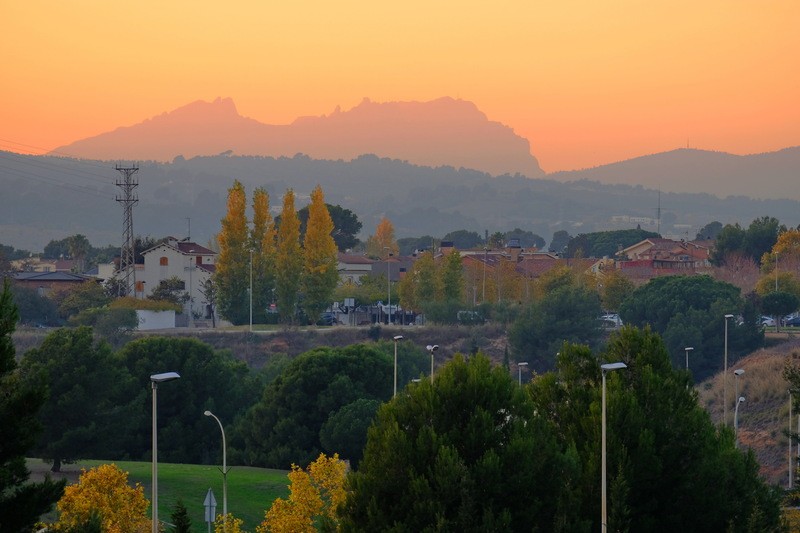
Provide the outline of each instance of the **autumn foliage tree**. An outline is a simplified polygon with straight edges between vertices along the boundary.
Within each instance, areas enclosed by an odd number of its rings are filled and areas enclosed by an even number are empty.
[[[220,251],[216,264],[215,277],[218,289],[218,302],[219,310],[223,316],[235,324],[244,324],[249,318],[249,300],[248,296],[249,282],[249,243],[246,210],[246,195],[243,185],[237,180],[228,192],[227,209],[226,215],[222,221],[222,228],[218,236]]]
[[[273,298],[273,293],[275,286],[275,231],[274,222],[270,213],[270,200],[267,191],[262,188],[257,188],[254,192],[252,207],[253,211],[253,221],[250,236],[250,246],[253,251],[253,263],[252,267],[253,279],[253,319],[257,322],[264,322],[266,318],[266,311]]]
[[[331,457],[322,454],[304,470],[293,463],[289,475],[290,482],[288,499],[277,498],[265,515],[265,519],[256,529],[256,533],[313,533],[317,531],[315,524],[320,521],[328,529],[335,530],[338,525],[337,513],[346,497],[344,486],[347,465],[335,454]]]
[[[334,225],[324,201],[324,195],[321,187],[317,186],[312,193],[308,219],[304,241],[304,266],[302,282],[304,298],[302,304],[303,309],[307,317],[313,322],[331,301],[331,296],[336,286],[338,279],[337,264],[337,247],[332,235]]]
[[[278,310],[283,322],[293,322],[298,301],[298,293],[300,288],[303,262],[303,257],[299,239],[299,221],[295,208],[295,197],[292,189],[288,189],[284,196],[280,224],[277,235],[276,276],[276,289]]]
[[[147,514],[149,503],[145,497],[143,485],[137,483],[133,486],[128,485],[128,474],[119,469],[115,464],[105,464],[83,472],[77,484],[67,486],[62,497],[58,502],[59,520],[55,525],[56,531],[73,531],[83,526],[92,519],[92,515],[99,515],[102,523],[102,530],[117,533],[141,533],[150,529],[150,521]]]
[[[368,256],[375,258],[387,258],[388,254],[386,248],[388,248],[388,252],[397,255],[399,252],[399,247],[395,237],[395,233],[394,226],[388,218],[383,216],[376,228],[375,234],[370,236],[366,243],[366,252]]]

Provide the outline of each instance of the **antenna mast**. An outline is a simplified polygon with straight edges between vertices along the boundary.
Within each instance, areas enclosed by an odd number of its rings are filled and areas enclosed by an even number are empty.
[[[116,185],[122,190],[122,194],[116,197],[116,201],[123,205],[124,214],[123,233],[123,242],[121,250],[119,270],[122,282],[119,287],[120,294],[124,289],[124,295],[135,295],[135,269],[133,223],[133,206],[138,203],[138,197],[134,193],[134,189],[139,185],[133,176],[139,170],[139,166],[125,167],[116,164],[115,168],[124,178],[116,181]]]

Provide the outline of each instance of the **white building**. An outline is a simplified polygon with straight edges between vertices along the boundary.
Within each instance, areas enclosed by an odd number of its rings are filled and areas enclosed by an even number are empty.
[[[136,297],[145,297],[151,294],[161,281],[176,277],[183,281],[184,288],[191,297],[185,305],[185,312],[191,321],[194,316],[210,318],[210,313],[201,289],[203,284],[211,277],[215,269],[216,252],[196,243],[185,240],[179,241],[169,236],[167,241],[143,252],[144,262],[144,268],[136,273]]]

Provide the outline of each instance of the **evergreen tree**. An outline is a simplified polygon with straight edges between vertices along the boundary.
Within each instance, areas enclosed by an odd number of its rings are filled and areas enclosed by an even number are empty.
[[[281,220],[277,235],[276,274],[276,289],[278,310],[283,321],[293,323],[298,302],[298,292],[300,288],[303,262],[303,257],[299,239],[299,222],[294,203],[294,193],[292,189],[288,189],[283,199],[283,208],[281,214]]]
[[[332,295],[338,280],[337,264],[338,264],[336,243],[331,235],[334,228],[333,222],[324,203],[324,196],[321,187],[317,186],[312,193],[306,232],[304,240],[304,265],[302,282],[304,298],[302,304],[305,314],[312,322],[316,321],[321,312],[330,304]]]
[[[11,337],[19,317],[13,300],[9,281],[6,277],[0,297],[0,429],[0,510],[0,531],[16,532],[30,531],[40,515],[48,511],[64,492],[65,480],[54,482],[48,477],[41,483],[28,483],[30,473],[26,466],[25,457],[32,447],[41,428],[36,417],[46,397],[46,386],[41,375],[24,373],[17,368],[14,345]]]
[[[171,514],[171,521],[173,525],[172,530],[173,533],[191,533],[191,520],[189,516],[188,511],[182,500],[178,499]]]
[[[21,367],[31,373],[42,372],[47,380],[49,396],[38,415],[44,430],[34,451],[38,457],[52,463],[52,472],[59,472],[62,462],[69,463],[79,459],[109,457],[120,454],[124,443],[123,435],[127,423],[137,415],[124,409],[132,378],[114,356],[109,345],[103,341],[95,342],[91,328],[83,326],[76,328],[61,328],[49,334],[40,347],[28,351],[22,359]]]
[[[253,223],[250,238],[250,245],[253,251],[253,321],[261,323],[265,322],[268,305],[273,302],[275,285],[275,227],[270,212],[269,194],[264,188],[259,188],[254,191],[253,204]]]
[[[559,446],[551,424],[536,414],[531,400],[504,368],[492,367],[488,358],[479,354],[466,361],[459,355],[441,369],[433,382],[425,379],[381,407],[369,433],[364,455],[358,470],[349,474],[347,484],[349,490],[341,520],[342,531],[558,531],[579,530],[566,524],[571,518],[569,496],[578,467]]]
[[[218,289],[218,304],[221,315],[235,324],[245,324],[249,319],[249,300],[248,296],[250,257],[246,212],[246,198],[243,185],[237,180],[228,192],[227,211],[225,218],[221,221],[222,228],[218,236],[220,251],[216,264],[215,276]]]
[[[569,509],[578,520],[592,523],[591,531],[598,528],[600,463],[599,459],[602,395],[600,362],[624,362],[628,368],[607,374],[607,454],[609,531],[778,531],[780,520],[780,490],[769,487],[761,480],[753,452],[737,451],[732,431],[727,427],[716,428],[708,414],[699,404],[688,373],[673,369],[665,345],[656,333],[627,326],[613,334],[605,351],[595,356],[588,347],[566,344],[559,349],[557,371],[541,376],[529,386],[537,412],[554,424],[565,445],[574,449],[581,466],[581,478],[575,485],[574,499]]]

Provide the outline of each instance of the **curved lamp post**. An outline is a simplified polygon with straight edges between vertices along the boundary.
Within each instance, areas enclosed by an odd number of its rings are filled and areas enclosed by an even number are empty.
[[[745,370],[740,368],[735,370],[734,369],[735,389],[735,397],[739,399],[739,393],[738,378],[740,378],[745,372]]]
[[[218,417],[214,415],[210,410],[206,410],[203,415],[211,417],[218,423],[222,434],[223,454],[223,466],[222,470],[223,478],[223,516],[225,517],[223,525],[225,531],[227,528],[227,475],[226,450],[226,442],[224,429],[222,424]]]
[[[601,453],[601,533],[607,532],[607,498],[606,487],[607,483],[606,478],[606,372],[627,368],[626,364],[622,362],[617,362],[601,365],[602,375],[602,429],[601,434],[602,436]]]
[[[180,379],[180,375],[176,372],[167,372],[151,375],[150,377],[153,395],[152,396],[152,533],[159,533],[158,522],[158,508],[157,459],[157,387],[159,383]]]
[[[393,397],[395,397],[397,393],[397,364],[398,358],[397,360],[398,354],[397,356],[398,341],[403,339],[403,335],[397,335],[393,337],[394,345],[394,382]]]
[[[738,436],[738,415],[739,405],[745,401],[745,397],[738,397],[738,399],[735,407],[734,418],[734,427],[736,443],[737,449],[739,445]]]
[[[528,365],[528,362],[518,362],[518,382],[521,387],[521,368]]]
[[[685,363],[686,369],[688,372],[689,368],[689,351],[693,351],[694,347],[685,347]]]
[[[724,338],[724,361],[723,384],[723,424],[727,426],[727,381],[728,343],[728,320],[735,315],[730,314],[723,315],[725,319]]]
[[[426,349],[430,352],[431,358],[431,371],[430,376],[432,382],[434,375],[434,352],[438,350],[440,346],[436,345],[427,345]]]

